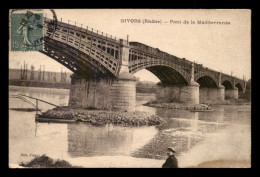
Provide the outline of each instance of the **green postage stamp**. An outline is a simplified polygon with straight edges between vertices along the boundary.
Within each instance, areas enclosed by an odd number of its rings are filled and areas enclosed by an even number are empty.
[[[12,11],[10,15],[10,47],[11,51],[39,51],[43,49],[43,15],[42,10],[15,10],[17,11]]]

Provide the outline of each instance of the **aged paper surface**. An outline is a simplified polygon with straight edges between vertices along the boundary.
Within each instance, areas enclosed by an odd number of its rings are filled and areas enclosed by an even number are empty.
[[[251,168],[251,19],[251,11],[246,9],[204,10],[168,9],[11,9],[9,17],[9,146],[9,168],[68,168],[135,167],[142,168],[146,167],[157,168],[166,167],[193,168]]]

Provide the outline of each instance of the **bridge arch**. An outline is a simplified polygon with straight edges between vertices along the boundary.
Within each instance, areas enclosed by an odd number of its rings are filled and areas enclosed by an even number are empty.
[[[162,65],[152,65],[148,66],[140,67],[134,70],[130,70],[130,73],[134,74],[135,73],[141,70],[146,69],[155,75],[161,81],[163,85],[188,85],[189,81],[189,78],[187,74],[186,75],[177,70],[176,68],[169,66],[161,64]]]
[[[217,84],[214,80],[215,79],[213,79],[209,76],[203,76],[199,78],[195,81],[200,84],[200,87],[215,88],[217,88],[218,85]]]
[[[201,87],[215,88],[218,87],[218,80],[213,74],[202,72],[200,72],[196,74],[195,73],[194,80],[199,83]]]
[[[109,70],[99,62],[95,59],[71,46],[63,43],[59,41],[48,38],[45,38],[44,42],[45,40],[44,50],[40,52],[48,56],[61,64],[70,70],[74,73],[84,78],[90,78],[109,77],[115,77],[115,74]]]
[[[239,92],[242,92],[243,90],[243,88],[241,84],[240,83],[236,83],[235,87],[237,87]]]
[[[226,90],[233,89],[232,83],[228,80],[224,80],[222,83],[222,84],[225,88]]]

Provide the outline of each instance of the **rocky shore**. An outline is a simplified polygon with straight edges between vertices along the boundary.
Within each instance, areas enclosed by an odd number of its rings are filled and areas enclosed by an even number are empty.
[[[153,101],[145,103],[144,105],[147,106],[159,108],[177,109],[190,110],[194,111],[199,110],[203,110],[201,111],[208,110],[212,110],[211,106],[216,105],[249,105],[251,104],[250,101],[249,101],[245,99],[235,99],[237,100],[231,99],[227,99],[229,100],[218,101],[220,100],[212,101],[207,101],[200,104],[193,105],[191,104],[180,103],[176,102],[166,103],[158,101]]]
[[[171,103],[161,103],[154,101],[153,102],[149,102],[143,105],[147,106],[159,108],[177,109],[190,110],[211,110],[213,109],[209,106],[204,104],[191,105],[193,104],[176,103],[175,102]]]
[[[83,122],[90,123],[93,125],[98,126],[102,126],[108,124],[106,123],[110,123],[122,126],[142,126],[146,125],[148,126],[155,125],[159,125],[164,122],[163,119],[156,115],[154,115],[150,113],[138,111],[115,111],[93,110],[89,110],[76,108],[66,107],[59,107],[61,108],[56,107],[56,108],[49,110],[48,110],[41,115],[38,116],[38,119],[46,119],[44,118],[56,120],[54,119],[67,120],[74,120],[77,122]]]

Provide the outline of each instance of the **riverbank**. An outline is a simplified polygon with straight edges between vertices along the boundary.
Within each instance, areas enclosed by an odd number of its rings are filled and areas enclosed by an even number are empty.
[[[33,158],[30,162],[25,163],[15,164],[9,164],[10,169],[11,168],[161,168],[162,164],[166,161],[164,160],[160,160],[144,158],[138,158],[126,156],[98,156],[90,157],[68,158],[64,158],[61,160],[55,160],[47,156],[49,158],[39,162],[38,158],[36,162]],[[61,164],[57,167],[55,167],[55,161],[61,161],[64,163],[58,163]],[[50,163],[48,162],[50,162],[48,159],[51,159],[54,162]],[[34,161],[34,163],[30,163],[33,161]]]
[[[159,125],[164,122],[162,118],[156,115],[154,115],[150,113],[138,111],[115,111],[93,110],[89,110],[77,108],[67,107],[56,107],[56,108],[48,110],[40,115],[39,114],[37,119],[38,121],[45,120],[58,122],[56,121],[58,120],[62,121],[63,119],[66,123],[68,121],[75,122],[84,122],[89,123],[95,126],[102,126],[111,123],[113,124],[127,127],[128,126],[144,126]]]
[[[109,156],[101,157],[83,157],[75,159],[74,160],[70,159],[63,160],[57,159],[55,160],[47,156],[43,155],[44,156],[37,157],[31,160],[30,162],[24,163],[23,162],[18,165],[11,164],[9,168],[94,168],[100,168],[117,167],[117,168],[121,167],[125,167],[130,168],[130,167],[145,168],[160,168],[165,161],[166,160],[160,160],[144,158],[138,158],[122,156],[107,157]],[[251,168],[250,161],[242,160],[229,160],[222,159],[218,160],[214,160],[206,162],[203,162],[197,165],[191,166],[179,166],[179,168]],[[106,160],[109,158],[112,158],[111,161]]]
[[[26,87],[32,87],[49,88],[53,88],[66,89],[70,89],[71,85],[70,83],[51,82],[44,81],[30,80],[11,79],[9,81],[9,85],[13,86]]]

